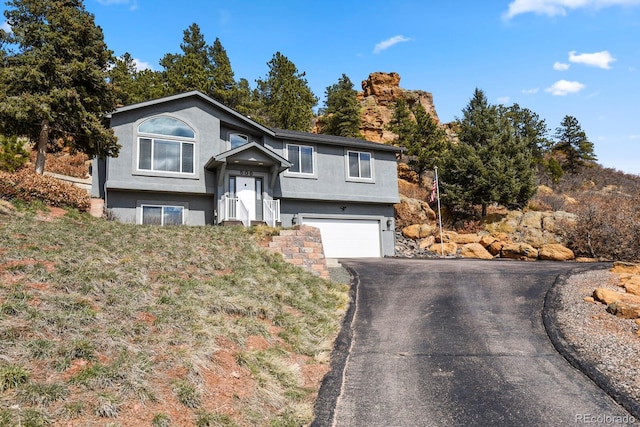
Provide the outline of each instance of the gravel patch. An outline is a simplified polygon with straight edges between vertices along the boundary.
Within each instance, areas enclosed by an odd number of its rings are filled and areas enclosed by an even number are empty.
[[[607,312],[605,304],[585,302],[584,298],[591,295],[597,287],[619,290],[617,275],[604,270],[575,274],[560,280],[548,294],[545,304],[545,325],[554,344],[568,361],[587,375],[633,415],[636,419],[640,420],[640,337],[637,333],[638,327],[634,320],[619,318]]]

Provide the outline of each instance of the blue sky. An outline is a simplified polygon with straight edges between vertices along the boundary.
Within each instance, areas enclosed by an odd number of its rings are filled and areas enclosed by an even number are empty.
[[[85,0],[85,5],[103,29],[108,46],[119,56],[128,51],[141,65],[160,70],[158,62],[165,53],[179,53],[184,30],[193,22],[198,23],[209,45],[218,37],[229,56],[236,78],[246,78],[254,88],[256,79],[265,77],[268,71],[267,63],[278,50],[304,72],[312,90],[323,102],[326,87],[335,83],[344,72],[359,90],[361,81],[374,71],[396,72],[401,76],[400,87],[433,93],[437,113],[442,121],[449,122],[460,116],[476,88],[483,89],[491,103],[517,104],[537,112],[553,131],[567,114],[576,117],[593,143],[600,164],[630,173],[640,174],[640,0],[458,0],[334,1],[184,0],[180,2],[165,0]]]

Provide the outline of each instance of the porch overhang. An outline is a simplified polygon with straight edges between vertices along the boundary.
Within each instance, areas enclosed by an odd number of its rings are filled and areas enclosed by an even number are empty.
[[[292,163],[276,153],[255,142],[251,142],[214,156],[205,164],[205,169],[216,172],[218,177],[218,185],[222,185],[226,168],[230,165],[235,166],[250,166],[269,169],[271,177],[271,186],[273,186],[278,175],[293,165]]]

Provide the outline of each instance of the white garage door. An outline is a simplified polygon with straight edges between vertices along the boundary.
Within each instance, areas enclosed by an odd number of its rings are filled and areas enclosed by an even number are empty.
[[[324,250],[326,258],[344,258],[377,257],[381,257],[380,226],[380,222],[376,220],[356,219],[335,219],[303,218],[303,224],[319,228],[321,233]]]

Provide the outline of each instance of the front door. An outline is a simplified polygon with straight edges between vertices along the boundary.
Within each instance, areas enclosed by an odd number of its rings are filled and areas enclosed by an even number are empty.
[[[256,219],[256,182],[255,178],[238,176],[236,179],[236,196],[248,211],[248,219],[251,221]]]

